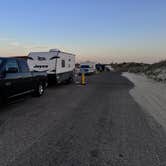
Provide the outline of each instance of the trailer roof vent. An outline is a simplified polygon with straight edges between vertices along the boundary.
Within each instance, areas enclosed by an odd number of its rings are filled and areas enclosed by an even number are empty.
[[[58,49],[50,49],[49,52],[60,52],[60,50]]]

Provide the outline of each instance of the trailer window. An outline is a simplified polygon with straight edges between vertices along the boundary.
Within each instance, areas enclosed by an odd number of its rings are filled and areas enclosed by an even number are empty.
[[[45,61],[47,59],[44,57],[39,57],[38,55],[38,60],[41,61]]]
[[[65,60],[62,60],[61,63],[62,68],[66,67],[65,66]]]

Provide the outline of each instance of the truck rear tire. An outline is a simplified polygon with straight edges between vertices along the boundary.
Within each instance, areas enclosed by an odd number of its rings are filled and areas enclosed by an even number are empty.
[[[0,106],[2,106],[3,100],[2,102],[2,97],[0,95]]]
[[[0,107],[3,107],[4,106],[6,102],[3,97],[4,96],[0,96]]]
[[[44,83],[39,83],[36,88],[34,94],[35,97],[39,97],[43,95],[45,90],[45,88],[43,84]]]

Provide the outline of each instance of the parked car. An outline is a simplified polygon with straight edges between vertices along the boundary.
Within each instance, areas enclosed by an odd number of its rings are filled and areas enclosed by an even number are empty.
[[[28,64],[30,68],[31,71],[46,71],[48,75],[48,79],[50,80],[54,80],[57,83],[59,83],[73,80],[74,75],[75,63],[75,55],[70,53],[59,51],[61,50],[55,49],[51,49],[50,51],[46,52],[31,52],[28,56]]]
[[[83,62],[85,63],[81,63],[80,66],[80,74],[83,73],[89,75],[87,74],[92,74],[96,72],[96,66],[94,65],[97,65],[93,62]]]
[[[47,73],[45,72],[30,72],[29,69],[27,62],[25,59],[17,58],[0,58],[0,102],[7,101],[10,99],[29,93],[33,93],[35,96],[39,96],[43,95],[47,85]]]
[[[96,69],[98,72],[102,72],[105,71],[105,67],[106,65],[98,63],[97,65],[96,63]]]

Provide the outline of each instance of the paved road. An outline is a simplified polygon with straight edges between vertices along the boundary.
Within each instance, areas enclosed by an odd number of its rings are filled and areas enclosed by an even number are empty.
[[[49,88],[45,96],[39,99],[33,98],[26,99],[16,104],[9,106],[1,111],[0,116],[0,165],[3,166],[7,165],[12,166],[166,166],[166,135],[161,126],[147,113],[142,110],[129,94],[129,90],[134,86],[130,81],[123,77],[118,73],[109,72],[88,77],[88,86],[65,85]]]

